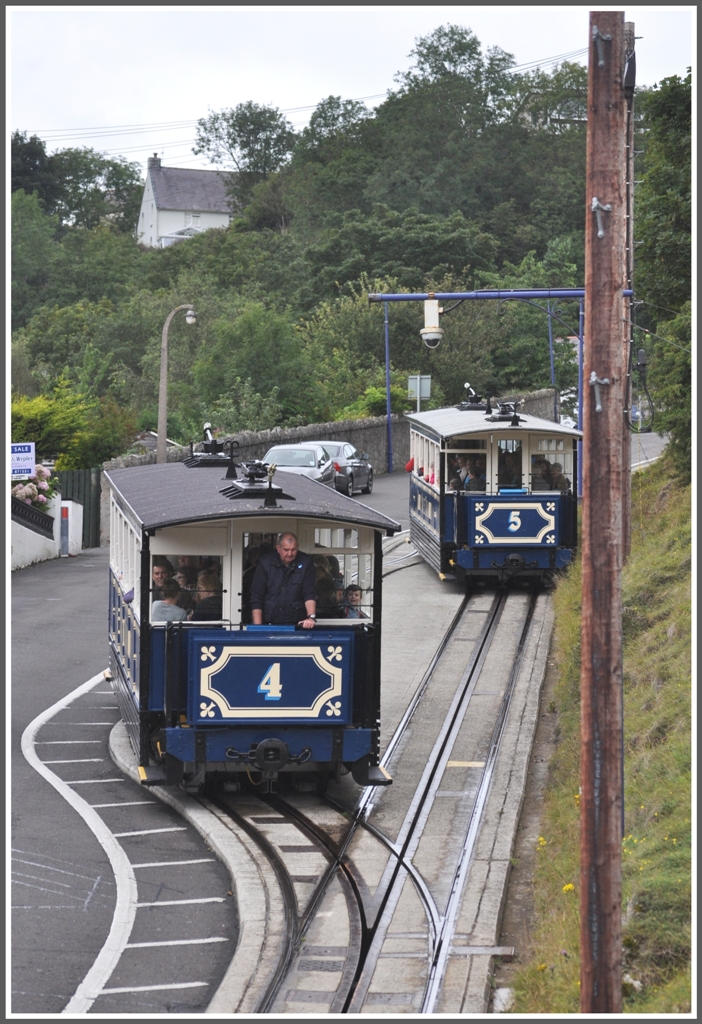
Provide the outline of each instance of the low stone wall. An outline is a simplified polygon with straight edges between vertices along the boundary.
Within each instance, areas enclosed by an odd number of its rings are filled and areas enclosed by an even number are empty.
[[[502,396],[496,400],[507,401],[521,401],[519,412],[559,423],[561,410],[559,393],[555,391],[557,416],[554,416],[554,389],[550,388],[528,393],[518,393]]]

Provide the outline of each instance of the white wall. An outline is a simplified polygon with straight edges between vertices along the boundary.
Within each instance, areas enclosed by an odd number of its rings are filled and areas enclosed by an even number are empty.
[[[28,566],[37,562],[59,557],[61,545],[61,495],[57,493],[47,506],[47,514],[54,516],[54,538],[50,539],[32,531],[20,524],[13,521],[11,525],[11,566],[12,570]]]
[[[61,516],[63,519],[63,511],[65,508],[68,512],[68,548],[67,555],[71,556],[80,555],[82,548],[83,515],[84,511],[82,504],[72,501],[61,501]],[[60,549],[61,554],[66,553]]]

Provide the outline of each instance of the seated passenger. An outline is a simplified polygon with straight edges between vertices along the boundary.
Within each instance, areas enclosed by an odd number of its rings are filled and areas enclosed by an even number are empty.
[[[359,584],[350,584],[346,589],[345,605],[343,613],[345,618],[362,618],[367,619],[368,615],[362,611],[361,606],[363,595],[363,591]]]
[[[469,473],[464,484],[464,491],[483,492],[484,494],[486,487],[485,480],[480,478],[477,474],[477,471],[474,467]]]
[[[167,578],[162,583],[160,588],[161,598],[152,603],[152,622],[183,621],[187,616],[186,609],[178,606],[178,598],[181,592],[179,585],[174,579]]]
[[[449,481],[448,488],[449,491],[458,491],[462,489],[462,483],[461,479],[457,476],[455,476]]]
[[[548,460],[543,457],[537,456],[532,456],[532,491],[551,490],[550,467]]]
[[[174,569],[172,563],[164,556],[153,556],[152,571],[152,596],[153,600],[161,600],[162,596],[161,587],[164,581],[173,577],[174,573]]]
[[[329,577],[317,578],[316,586],[317,600],[317,616],[322,619],[331,618],[337,618],[341,616],[342,612],[337,599],[337,592],[333,580]]]
[[[222,584],[217,576],[210,574],[201,574],[198,578],[198,588],[196,594],[196,604],[191,616],[191,621],[219,621],[222,617]]]
[[[563,473],[561,463],[556,462],[551,465],[551,484],[553,489],[564,490],[568,490],[570,487],[570,482]]]

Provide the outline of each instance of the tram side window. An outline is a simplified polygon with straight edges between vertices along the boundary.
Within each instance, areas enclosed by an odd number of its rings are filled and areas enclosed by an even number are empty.
[[[139,617],[140,587],[139,571],[140,561],[140,545],[138,535],[129,524],[116,504],[112,503],[111,508],[110,541],[110,563],[126,603],[131,604],[135,615]]]
[[[176,555],[153,555],[151,562],[151,622],[184,621],[221,621],[223,612],[222,556]]]
[[[531,443],[531,491],[570,490],[572,485],[573,467],[573,460],[572,451],[567,449],[565,440],[558,438],[540,438]]]

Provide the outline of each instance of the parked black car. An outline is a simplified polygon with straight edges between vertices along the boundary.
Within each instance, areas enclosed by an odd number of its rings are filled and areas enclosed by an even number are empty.
[[[354,490],[360,489],[364,494],[371,494],[373,487],[373,469],[367,454],[360,455],[351,443],[340,441],[324,441],[314,442],[320,445],[330,454],[334,470],[334,486],[338,490],[352,497]]]

